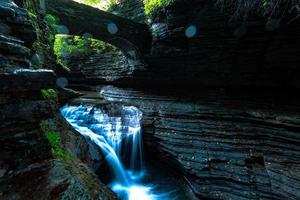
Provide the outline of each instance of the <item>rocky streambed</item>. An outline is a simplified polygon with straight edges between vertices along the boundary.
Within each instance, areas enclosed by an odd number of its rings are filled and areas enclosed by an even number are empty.
[[[140,122],[143,115],[139,109],[128,104],[116,103],[104,100],[98,92],[83,92],[84,96],[68,102],[61,110],[62,115],[72,126],[75,132],[82,134],[88,140],[87,143],[97,147],[100,151],[102,156],[102,164],[95,169],[96,174],[98,174],[101,181],[107,184],[120,198],[125,200],[140,199],[148,200],[169,199],[197,199],[194,195],[192,191],[184,181],[182,176],[176,173],[164,164],[155,160],[149,159],[147,154],[145,157],[145,148],[143,145],[143,135]],[[92,155],[87,153],[86,158]]]
[[[300,99],[297,94],[299,87],[298,51],[299,47],[299,20],[289,15],[298,9],[294,9],[280,20],[252,16],[246,21],[230,21],[230,11],[221,12],[212,1],[196,1],[174,0],[172,4],[158,9],[151,15],[152,47],[148,55],[126,58],[131,50],[127,44],[118,39],[114,42],[128,50],[127,55],[118,50],[101,54],[71,58],[69,65],[72,72],[68,74],[56,63],[48,36],[48,27],[37,1],[24,1],[1,0],[0,5],[0,194],[0,199],[8,200],[57,199],[113,199],[124,198],[124,191],[134,192],[137,200],[156,199],[273,199],[300,199],[300,193]],[[91,106],[100,110],[110,118],[119,118],[121,107],[134,107],[142,113],[139,126],[143,136],[146,171],[138,183],[143,189],[135,187],[124,188],[112,183],[111,171],[107,166],[107,154],[89,137],[85,136],[60,115],[59,109],[67,103],[73,106]],[[126,17],[133,12],[135,21],[146,21],[141,0],[130,0],[124,11],[123,2],[114,9]],[[77,89],[90,89],[83,92],[84,96],[67,88],[67,79],[73,84],[78,84]],[[89,26],[84,17],[77,16],[89,30],[95,31],[94,26]],[[106,84],[130,86],[136,89],[115,87]],[[137,45],[146,48],[144,38],[138,37],[142,42]],[[144,196],[146,187],[151,187],[150,195]],[[53,12],[62,15],[67,14],[59,11],[54,7]],[[99,31],[99,39],[108,33]],[[117,127],[117,120],[108,124]],[[194,30],[194,35],[188,34],[190,29]],[[120,19],[109,14],[111,19]],[[147,25],[142,25],[148,34]],[[106,86],[91,86],[104,83]],[[131,183],[137,183],[132,176]],[[123,166],[125,172],[128,163]],[[131,36],[124,32],[124,37]]]
[[[272,199],[297,199],[299,195],[299,159],[300,153],[299,148],[299,105],[297,100],[287,99],[288,94],[275,96],[265,91],[259,94],[256,92],[252,93],[230,92],[224,90],[190,91],[179,93],[166,92],[161,90],[151,91],[127,89],[109,86],[99,87],[97,92],[82,98],[79,103],[102,103],[118,105],[134,105],[143,112],[142,127],[146,154],[149,160],[165,165],[188,183],[198,197],[217,199],[255,199],[259,198]]]

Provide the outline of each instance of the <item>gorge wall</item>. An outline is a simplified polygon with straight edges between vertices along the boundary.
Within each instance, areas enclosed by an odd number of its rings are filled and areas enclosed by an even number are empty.
[[[152,27],[154,38],[152,49],[152,53],[147,57],[148,69],[154,75],[151,83],[182,86],[183,85],[197,87],[205,86],[210,87],[295,87],[299,88],[299,82],[298,80],[299,70],[296,66],[299,61],[298,51],[299,49],[299,20],[293,16],[286,16],[279,19],[275,18],[274,21],[279,20],[281,25],[270,25],[272,18],[268,19],[254,15],[250,15],[246,20],[231,20],[231,15],[229,11],[222,12],[218,6],[216,6],[215,1],[191,1],[177,0],[170,5],[159,10],[152,15]],[[197,32],[194,37],[188,38],[185,33],[190,26],[194,26]]]
[[[96,157],[91,155],[87,156],[94,147],[78,133],[72,131],[65,125],[60,125],[60,133],[51,133],[60,137],[64,137],[65,144],[59,144],[63,141],[49,139],[49,133],[47,127],[49,120],[54,123],[49,126],[53,129],[55,124],[63,124],[63,119],[57,119],[59,105],[71,98],[79,95],[69,90],[58,87],[56,83],[57,77],[53,70],[39,69],[33,64],[35,51],[33,45],[37,38],[37,30],[33,25],[27,10],[18,6],[9,0],[0,2],[0,140],[1,144],[0,151],[0,200],[13,199],[27,200],[38,199],[116,199],[115,195],[103,185],[92,171],[94,164],[102,162],[101,153]],[[68,152],[60,151],[67,159],[57,158],[54,153],[60,145],[64,145]],[[45,62],[43,67],[50,68]],[[57,145],[53,147],[52,141]]]
[[[157,162],[166,164],[183,176],[200,199],[296,199],[300,198],[299,173],[299,99],[297,95],[299,87],[299,70],[297,66],[299,62],[299,19],[287,16],[281,18],[279,25],[270,25],[273,20],[255,15],[250,15],[246,21],[232,20],[229,12],[222,12],[213,1],[191,1],[177,0],[172,3],[155,11],[150,17],[153,36],[152,52],[144,57],[145,66],[143,72],[135,74],[131,77],[120,77],[115,81],[106,83],[124,86],[130,86],[135,89],[108,87],[97,89],[106,101],[136,106],[143,111],[143,131],[149,157]],[[189,27],[195,27],[197,32],[193,37],[187,37],[186,32]],[[121,12],[115,14],[126,15]]]
[[[111,102],[117,102],[127,105],[134,105],[143,111],[143,129],[148,159],[152,159],[156,162],[165,164],[185,178],[200,199],[298,199],[300,194],[299,181],[300,177],[299,170],[300,165],[299,160],[300,153],[299,144],[299,105],[298,100],[292,101],[290,100],[293,95],[284,94],[276,95],[267,92],[261,93],[239,92],[235,93],[225,90],[190,90],[183,92],[176,90],[157,91],[126,89],[111,87],[105,87],[99,90],[104,98]]]
[[[120,105],[134,105],[143,111],[143,130],[148,158],[160,164],[164,164],[184,178],[200,199],[300,199],[300,193],[300,120],[300,100],[297,95],[300,84],[298,77],[300,22],[287,16],[281,19],[280,26],[268,27],[268,20],[262,17],[251,16],[245,21],[231,21],[229,13],[221,11],[212,1],[176,0],[169,5],[156,10],[150,17],[153,40],[151,53],[143,56],[141,60],[131,60],[126,58],[122,52],[118,50],[92,55],[71,58],[69,65],[72,72],[67,76],[71,84],[114,84],[120,86],[130,86],[135,89],[111,87],[98,87],[98,91],[107,104],[116,102]],[[32,46],[37,37],[35,28],[30,20],[27,10],[16,6],[10,0],[0,1],[0,140],[1,144],[0,151],[0,199],[73,199],[79,197],[86,199],[116,199],[115,195],[102,184],[98,180],[94,173],[103,161],[102,154],[94,145],[74,131],[58,114],[58,107],[77,94],[56,85],[57,77],[53,71],[39,69],[33,64],[35,51]],[[112,8],[112,12],[139,22],[144,22],[146,14],[142,12],[142,0],[130,0]],[[49,131],[60,132],[62,146],[74,159],[69,160],[55,159],[45,133]],[[56,99],[46,99],[40,91],[54,89],[59,92]],[[187,37],[186,30],[190,27],[195,27],[197,32],[193,37]]]
[[[159,87],[163,86],[190,87],[242,87],[299,88],[299,70],[296,66],[299,61],[298,51],[299,43],[299,21],[295,15],[287,14],[282,17],[269,18],[252,14],[246,20],[232,19],[231,13],[227,10],[223,11],[216,5],[215,1],[191,1],[177,0],[154,11],[145,21],[150,21],[149,25],[152,31],[153,38],[151,53],[146,55],[142,58],[143,70],[134,73],[129,77],[125,74],[119,76],[114,82],[123,85],[130,85],[134,87]],[[118,4],[112,8],[112,12],[121,16],[134,19],[145,14],[141,10],[141,1],[131,0]],[[86,68],[92,68],[96,70],[98,62],[103,72],[113,69],[106,63],[95,60],[86,65]],[[192,37],[185,35],[189,28],[196,33]],[[98,78],[97,71],[94,75],[91,70],[90,76],[96,75],[92,79]],[[126,71],[127,65],[120,66]],[[126,14],[135,13],[131,16]],[[133,3],[135,6],[129,8]],[[103,78],[100,73],[99,78]]]

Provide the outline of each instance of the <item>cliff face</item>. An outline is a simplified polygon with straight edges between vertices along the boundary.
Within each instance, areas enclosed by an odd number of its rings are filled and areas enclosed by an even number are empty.
[[[200,198],[213,199],[299,199],[300,162],[299,135],[300,126],[299,105],[298,100],[292,101],[287,101],[288,94],[275,95],[271,93],[230,93],[226,91],[218,91],[214,90],[206,91],[186,91],[182,93],[178,90],[156,92],[105,87],[100,91],[104,98],[110,101],[119,102],[136,106],[143,111],[143,130],[148,158],[153,159],[174,169],[182,175],[191,186],[194,191]]]
[[[257,16],[251,16],[245,21],[231,21],[229,12],[223,12],[211,1],[177,0],[168,6],[157,10],[152,15],[151,29],[154,36],[151,53],[145,57],[146,64],[143,72],[134,74],[123,82],[114,81],[109,83],[125,85],[129,84],[134,87],[147,87],[144,91],[133,89],[120,89],[112,87],[106,87],[98,90],[107,101],[135,105],[143,111],[143,129],[148,157],[164,162],[183,176],[200,198],[213,199],[299,199],[300,195],[299,130],[299,100],[294,92],[287,93],[281,88],[288,88],[294,91],[298,91],[300,84],[298,77],[300,73],[298,66],[299,61],[299,20],[287,16],[280,19],[268,19]],[[231,88],[240,89],[230,93]],[[90,77],[95,75],[90,69]],[[203,88],[214,88],[209,90]],[[171,88],[174,92],[170,93]]]
[[[120,83],[124,84],[129,81],[134,79],[136,73],[138,73],[144,69],[144,64],[139,60],[127,59],[123,52],[115,48],[112,49],[101,53],[94,53],[88,56],[84,55],[71,56],[67,59],[69,60],[68,66],[71,71],[67,76],[68,80],[72,83],[81,84],[97,84]]]
[[[65,101],[69,98],[78,95],[56,85],[56,74],[51,70],[39,69],[35,69],[32,64],[34,52],[32,46],[36,38],[36,30],[33,26],[30,20],[28,11],[15,5],[12,1],[0,1],[0,140],[1,144],[0,149],[0,199],[46,199],[72,199],[76,198],[85,199],[97,199],[101,198],[110,199],[116,199],[116,196],[101,183],[91,171],[82,162],[86,162],[92,169],[95,162],[91,159],[83,159],[89,154],[88,150],[90,145],[79,133],[69,136],[67,132],[63,133],[69,128],[64,128],[61,133],[66,139],[69,144],[64,144],[65,148],[75,158],[68,160],[57,159],[53,160],[54,156],[47,134],[43,128],[42,123],[51,119],[55,121],[55,117],[58,113],[58,108],[60,101]],[[98,163],[103,160],[100,154],[96,159]],[[50,88],[54,93],[46,93]],[[82,147],[78,150],[75,148]]]
[[[12,6],[11,1],[5,1],[0,4],[0,51],[0,67],[1,65],[0,72],[2,73],[7,72],[11,72],[19,66],[30,67],[30,60],[31,51],[29,48],[33,43],[36,39],[36,34],[28,15],[27,11],[21,8]]]
[[[300,84],[298,78],[300,74],[299,69],[296,67],[300,60],[298,55],[300,29],[299,19],[286,15],[280,19],[251,15],[245,20],[233,20],[229,10],[221,11],[220,7],[216,6],[215,1],[192,1],[177,0],[167,6],[154,11],[151,16],[151,27],[153,38],[151,53],[142,58],[145,64],[143,72],[133,73],[129,78],[125,72],[117,77],[123,85],[129,83],[133,86],[158,87],[165,86],[190,87],[196,88],[203,87],[240,87],[299,88]],[[124,2],[112,8],[111,12],[115,13],[121,16],[133,19],[144,14],[142,1],[133,0]],[[110,73],[111,66],[105,61],[87,62],[75,59],[77,65],[81,63],[89,70],[89,76],[100,77],[97,72],[100,64],[103,72]],[[123,64],[121,71],[131,70]],[[136,2],[135,6],[130,7],[132,2]],[[132,11],[134,15],[128,15]]]
[[[299,49],[299,40],[300,22],[295,18],[286,16],[281,19],[272,19],[268,20],[262,17],[254,16],[249,16],[247,21],[232,21],[229,12],[221,12],[220,8],[216,6],[214,1],[189,1],[177,0],[172,4],[154,13],[152,17],[152,27],[154,38],[152,51],[147,60],[149,65],[148,70],[153,73],[157,84],[176,85],[181,86],[183,85],[195,87],[207,86],[228,87],[295,87],[299,88],[299,70],[296,66],[299,61],[298,51]],[[196,34],[192,37],[185,34],[191,34],[195,30]]]
[[[30,21],[26,10],[15,6],[10,2],[0,2],[0,8],[1,12],[0,17],[0,24],[7,28],[1,29],[0,36],[0,55],[1,59],[0,63],[1,77],[0,83],[1,109],[1,144],[1,158],[4,169],[3,173],[6,174],[9,170],[21,168],[32,162],[43,159],[50,158],[50,152],[45,140],[42,136],[40,127],[38,122],[42,119],[49,117],[53,114],[48,112],[52,107],[42,98],[40,89],[52,87],[55,83],[55,76],[53,72],[49,71],[15,71],[23,67],[28,69],[31,64],[30,60],[31,50],[31,46],[36,38],[34,29]]]
[[[300,127],[300,109],[299,100],[294,93],[287,94],[278,88],[299,89],[299,21],[283,18],[278,26],[256,16],[250,16],[247,22],[230,21],[229,13],[219,11],[212,1],[176,0],[172,4],[153,13],[151,26],[154,37],[151,53],[144,58],[146,63],[139,60],[130,61],[119,51],[109,52],[89,57],[74,57],[70,65],[73,72],[69,78],[72,83],[108,83],[150,88],[168,86],[174,90],[174,94],[164,90],[156,92],[106,87],[100,90],[106,100],[139,107],[143,112],[143,128],[148,156],[168,165],[182,175],[200,198],[215,199],[300,199],[300,162],[299,137]],[[62,119],[56,116],[58,103],[51,103],[41,95],[41,89],[57,88],[55,72],[47,70],[33,70],[34,55],[32,45],[36,39],[36,31],[29,19],[28,12],[7,0],[0,3],[0,138],[1,145],[0,150],[0,197],[4,199],[40,199],[42,195],[46,199],[61,198],[74,199],[74,192],[84,199],[117,198],[96,179],[89,170],[97,170],[103,158],[92,143],[70,129]],[[44,134],[45,130],[62,132],[62,145],[73,156],[80,159],[66,163],[60,160],[52,160],[52,152]],[[129,18],[129,13],[134,13],[132,19],[143,22],[142,1],[133,0],[124,2],[111,10]],[[230,93],[228,88],[241,88],[253,88],[253,93],[248,90],[240,90],[235,93]],[[213,90],[194,90],[211,86]],[[83,166],[82,161],[88,165],[90,169]],[[32,182],[27,183],[28,177],[32,178]],[[31,70],[19,70],[24,68],[31,68]],[[121,5],[135,5],[126,7]]]

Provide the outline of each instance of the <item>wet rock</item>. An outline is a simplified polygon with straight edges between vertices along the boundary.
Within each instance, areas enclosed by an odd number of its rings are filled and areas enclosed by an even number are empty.
[[[30,54],[30,49],[19,44],[6,42],[1,42],[0,40],[0,51],[4,52],[6,54],[18,55],[25,56],[29,56]]]
[[[299,19],[292,20],[294,16],[286,16],[281,19],[272,19],[268,20],[258,16],[253,16],[246,22],[230,20],[230,16],[226,9],[223,13],[220,8],[212,1],[192,1],[176,0],[172,4],[153,13],[151,26],[152,26],[153,39],[152,49],[146,60],[148,64],[147,69],[151,77],[147,85],[160,87],[162,86],[171,87],[175,85],[178,87],[191,87],[195,88],[204,87],[270,87],[274,88],[283,87],[287,88],[291,87],[299,89],[299,85],[296,81],[300,73],[295,67],[299,61],[299,56],[294,53],[299,51],[299,36],[300,26]],[[197,34],[190,38],[185,34],[187,29],[192,23],[197,29]]]
[[[68,100],[78,97],[82,96],[83,94],[74,90],[67,88],[60,88],[59,93],[59,98],[60,102],[62,105],[68,102]]]
[[[47,88],[51,88],[56,87],[55,84],[56,76],[52,70],[38,69],[40,70],[22,69],[18,69],[11,73],[0,74],[0,91],[3,92],[12,92],[33,91],[39,91],[42,89]]]
[[[0,73],[12,72],[19,68],[27,68],[31,66],[30,59],[31,52],[31,48],[33,43],[36,39],[36,33],[34,28],[29,18],[27,10],[18,7],[11,1],[0,1],[0,8],[1,12],[0,17],[0,25],[1,29],[0,34]]]
[[[300,199],[300,188],[299,184],[300,176],[299,169],[300,147],[299,133],[300,129],[299,100],[292,101],[287,93],[276,94],[271,92],[254,93],[246,92],[230,93],[226,91],[203,90],[195,91],[168,91],[147,91],[124,89],[112,87],[103,87],[101,93],[107,101],[133,105],[142,110],[143,114],[143,132],[148,157],[152,158],[159,162],[165,163],[171,168],[176,170],[185,178],[199,198],[222,199]]]
[[[21,39],[26,42],[25,43],[27,47],[31,47],[31,46],[36,39],[36,33],[34,28],[29,18],[27,10],[19,7],[11,1],[4,1],[0,2],[0,8],[1,12],[0,17],[0,22],[5,24],[10,27],[10,36],[16,37]]]
[[[60,134],[61,140],[62,145],[67,152],[75,158],[79,159],[84,163],[94,172],[98,170],[101,164],[103,164],[104,160],[102,153],[99,147],[93,142],[90,139],[83,136],[75,130],[71,126],[62,116],[59,115],[52,119],[44,120],[41,124],[44,132],[55,132]]]
[[[140,71],[143,71],[144,65],[141,61],[137,60],[133,60],[126,58],[124,54],[119,50],[114,49],[114,50],[101,53],[85,56],[73,56],[67,59],[69,60],[68,66],[71,70],[70,74],[67,76],[68,80],[72,83],[85,83],[90,84],[109,83],[116,82],[125,83],[133,79],[134,75]]]
[[[19,200],[38,200],[42,199],[46,200],[59,199],[70,200],[74,199],[91,200],[97,200],[101,199],[106,200],[110,200],[117,199],[115,195],[108,189],[106,189],[104,185],[100,183],[95,175],[89,171],[87,167],[78,162],[68,163],[56,160],[51,160],[31,165],[24,169],[13,173],[4,179],[0,179],[0,191],[1,189],[0,197],[4,200],[12,199]]]
[[[32,55],[30,60],[32,64],[38,66],[42,66],[43,62],[44,64],[44,60],[41,54],[40,56],[38,53],[36,53]]]
[[[35,30],[32,25],[29,19],[27,10],[18,7],[11,1],[0,1],[0,118],[0,152],[1,156],[0,161],[0,199],[8,200],[15,199],[25,199],[31,200],[52,199],[101,199],[105,200],[116,199],[115,195],[102,184],[101,184],[96,176],[79,160],[68,163],[63,161],[53,160],[52,150],[46,137],[47,132],[41,127],[42,122],[49,120],[54,120],[58,112],[59,103],[59,99],[63,102],[67,101],[70,97],[79,96],[76,92],[65,89],[56,84],[57,77],[52,70],[42,69],[33,69],[32,63],[36,65],[41,63],[37,56],[32,57],[32,45],[36,38]],[[71,152],[74,157],[82,158],[86,155],[85,160],[92,168],[102,160],[101,153],[97,154],[93,152],[93,156],[81,151],[88,151],[93,148],[84,138],[80,138],[73,133],[67,132],[71,129],[66,129],[64,140],[66,149]],[[42,94],[41,90],[48,90],[46,89],[59,90],[60,96],[45,98]],[[18,1],[19,5],[23,3]],[[70,144],[67,142],[75,142]]]
[[[32,163],[51,158],[51,151],[49,147],[48,142],[39,125],[41,120],[53,117],[53,113],[56,108],[41,96],[41,89],[54,88],[55,86],[55,75],[53,71],[37,70],[24,70],[15,71],[15,73],[10,73],[0,74],[0,123],[0,140],[2,143],[0,150],[2,156],[0,162],[3,162],[11,170],[23,168]]]
[[[4,35],[8,35],[11,31],[10,27],[7,25],[3,23],[0,23],[0,34]]]

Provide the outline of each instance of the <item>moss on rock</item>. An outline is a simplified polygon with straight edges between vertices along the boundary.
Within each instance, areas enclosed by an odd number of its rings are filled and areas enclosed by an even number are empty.
[[[56,132],[51,132],[51,131],[47,133],[47,137],[48,141],[51,146],[51,151],[54,158],[63,160],[68,161],[68,160],[72,160],[76,159],[72,156],[61,147],[61,141],[60,134]]]
[[[42,89],[41,91],[42,95],[45,100],[58,100],[58,91],[55,89]]]
[[[150,15],[160,8],[168,6],[172,1],[173,0],[144,0],[144,5],[145,13],[148,15]]]

